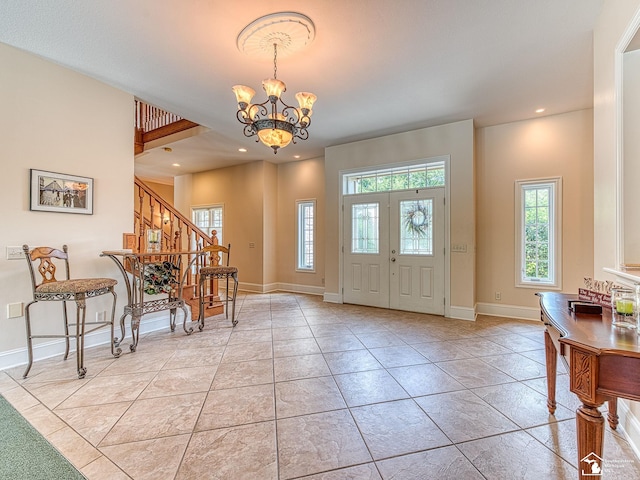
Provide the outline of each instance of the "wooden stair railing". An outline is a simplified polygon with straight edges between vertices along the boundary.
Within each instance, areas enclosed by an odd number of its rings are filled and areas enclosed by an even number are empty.
[[[143,102],[135,99],[134,148],[134,154],[142,153],[145,149],[145,144],[157,139],[199,126],[200,125],[185,119],[179,116]]]
[[[135,252],[144,252],[146,233],[148,229],[158,229],[162,231],[161,250],[166,251],[198,251],[204,246],[218,243],[217,232],[213,229],[210,237],[136,176],[134,182],[137,199],[137,203],[134,209],[134,233],[124,233],[123,247],[131,249]],[[180,272],[180,278],[186,277],[183,286],[183,296],[186,302],[191,305],[192,317],[196,318],[199,312],[198,273],[201,266],[205,266],[206,258],[198,257],[194,254],[189,254],[188,258],[182,260],[182,269],[187,268],[193,260],[193,267]],[[205,305],[205,316],[223,313],[224,306],[219,298],[217,281],[211,279]],[[220,259],[212,258],[213,263]]]

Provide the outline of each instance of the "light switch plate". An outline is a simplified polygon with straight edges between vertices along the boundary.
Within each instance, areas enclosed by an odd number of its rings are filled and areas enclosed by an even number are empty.
[[[6,249],[6,259],[9,260],[14,260],[21,259],[25,258],[24,252],[22,247],[20,246],[7,246]]]
[[[467,244],[452,244],[452,252],[462,253],[466,253],[467,251]]]

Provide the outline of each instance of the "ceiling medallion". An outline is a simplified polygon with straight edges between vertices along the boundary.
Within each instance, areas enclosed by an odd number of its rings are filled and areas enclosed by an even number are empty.
[[[277,78],[277,57],[295,52],[310,44],[315,37],[315,26],[309,18],[299,13],[283,12],[268,15],[260,18],[247,25],[239,34],[237,40],[238,49],[245,54],[257,57],[273,56],[274,70],[273,78],[263,79],[262,86],[268,98],[263,103],[251,104],[256,91],[244,85],[235,85],[233,89],[238,103],[237,119],[244,125],[243,135],[250,137],[257,135],[257,140],[272,148],[275,155],[278,150],[299,139],[304,140],[308,139],[308,128],[311,121],[312,107],[317,98],[314,94],[307,92],[299,92],[295,96],[298,101],[299,107],[290,106],[282,100],[281,96],[286,90],[286,84]]]

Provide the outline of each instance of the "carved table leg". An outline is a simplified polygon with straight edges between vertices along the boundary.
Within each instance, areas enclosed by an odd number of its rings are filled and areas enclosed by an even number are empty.
[[[583,404],[578,408],[576,417],[578,444],[578,476],[579,480],[586,480],[593,479],[594,475],[601,474],[604,430],[604,419],[597,405],[591,405]]]
[[[550,414],[554,414],[556,409],[556,399],[555,401],[556,387],[557,351],[547,330],[545,330],[545,344],[546,366],[546,370],[548,393],[547,404]]]
[[[615,430],[617,427],[619,418],[617,414],[617,397],[613,397],[608,400],[608,415],[607,417],[610,427]]]

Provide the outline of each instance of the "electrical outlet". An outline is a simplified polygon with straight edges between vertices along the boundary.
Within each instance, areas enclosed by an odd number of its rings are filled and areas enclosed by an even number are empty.
[[[14,318],[21,317],[24,315],[23,311],[24,311],[22,302],[19,302],[15,303],[7,304],[7,318]]]
[[[106,311],[102,310],[104,311],[100,311],[96,312],[96,322],[104,322],[106,317]]]
[[[249,244],[249,248],[255,248],[255,244],[254,242],[250,242]]]
[[[25,258],[24,252],[22,247],[20,246],[7,246],[6,249],[6,259],[9,260],[14,260],[21,259]]]
[[[495,300],[501,300],[501,292],[495,292]]]

